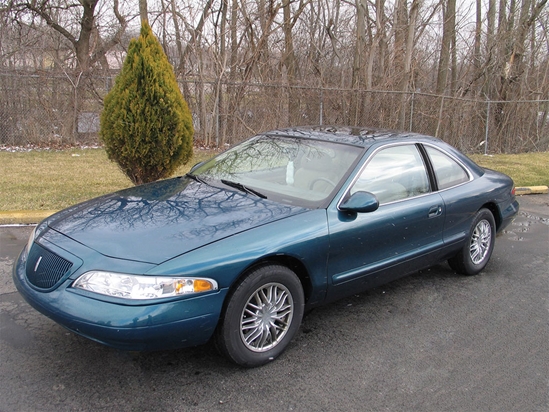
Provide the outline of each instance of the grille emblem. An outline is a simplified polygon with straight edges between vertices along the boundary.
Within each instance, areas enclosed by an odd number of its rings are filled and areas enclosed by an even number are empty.
[[[40,256],[36,263],[34,268],[34,272],[36,272],[38,268],[40,263],[41,263],[42,257],[43,256]]]
[[[35,243],[31,249],[28,256],[26,272],[27,278],[30,284],[40,289],[49,289],[55,286],[71,268],[73,264],[69,261]]]

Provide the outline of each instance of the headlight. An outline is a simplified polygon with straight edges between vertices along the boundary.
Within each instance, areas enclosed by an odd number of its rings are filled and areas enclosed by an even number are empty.
[[[29,237],[26,248],[27,252],[28,254],[34,242],[36,235],[36,231],[37,227],[35,227],[32,231]]]
[[[72,285],[71,287],[110,296],[128,299],[153,299],[177,296],[217,290],[218,288],[217,282],[211,279],[201,278],[173,277],[147,276],[116,273],[99,271],[90,271],[79,277]]]
[[[47,220],[43,221],[34,228],[29,237],[27,244],[27,253],[29,252],[34,242],[47,228]]]

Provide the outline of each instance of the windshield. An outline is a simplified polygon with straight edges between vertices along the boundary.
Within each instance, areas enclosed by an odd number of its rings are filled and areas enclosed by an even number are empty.
[[[362,151],[359,147],[324,141],[275,136],[257,136],[238,145],[204,163],[193,170],[191,174],[210,184],[230,186],[279,202],[307,207],[320,207],[333,196]]]

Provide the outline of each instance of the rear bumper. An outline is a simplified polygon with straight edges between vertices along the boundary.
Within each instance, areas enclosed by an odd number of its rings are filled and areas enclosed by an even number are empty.
[[[518,213],[520,206],[518,201],[515,198],[505,209],[501,211],[501,222],[498,228],[498,232],[500,232],[512,223],[512,222]]]

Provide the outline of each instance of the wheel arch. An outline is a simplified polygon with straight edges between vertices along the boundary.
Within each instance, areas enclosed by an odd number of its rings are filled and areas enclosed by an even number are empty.
[[[269,256],[265,256],[254,262],[243,270],[237,278],[233,281],[226,298],[226,303],[230,298],[230,297],[241,280],[242,279],[255,269],[262,266],[266,266],[270,264],[278,264],[286,267],[293,271],[299,279],[302,286],[306,304],[312,293],[313,287],[309,272],[303,263],[298,259],[289,255],[271,255]]]
[[[482,205],[482,206],[479,210],[484,208],[489,210],[492,214],[493,215],[496,227],[496,233],[500,228],[502,223],[502,219],[500,211],[496,204],[493,202],[489,202]]]
[[[276,255],[263,258],[250,265],[238,276],[226,295],[221,314],[214,332],[214,343],[219,352],[241,366],[250,367],[260,366],[277,358],[286,348],[292,340],[300,326],[305,307],[305,289],[307,291],[306,272],[296,259],[288,256]],[[279,302],[285,302],[283,307],[278,307],[279,292],[271,294],[270,289],[266,296],[264,292],[258,293],[258,284],[260,289],[274,287],[278,290],[285,289],[282,296],[292,295],[289,304],[286,296]],[[272,323],[271,312],[276,309],[276,318],[280,316],[287,317],[279,326],[266,328],[263,318],[265,315]],[[256,295],[262,295],[260,308],[249,302]],[[262,346],[256,351],[251,347],[258,347],[253,342],[260,338],[257,344]],[[249,335],[245,336],[248,329],[253,329]],[[276,305],[272,299],[277,299]],[[254,271],[258,276],[253,277]],[[247,340],[251,335],[252,341]]]

